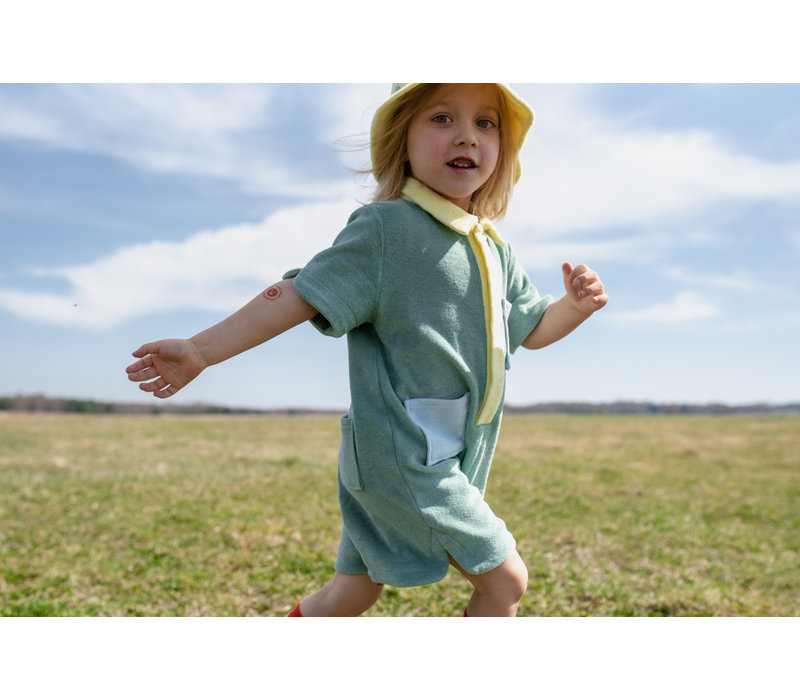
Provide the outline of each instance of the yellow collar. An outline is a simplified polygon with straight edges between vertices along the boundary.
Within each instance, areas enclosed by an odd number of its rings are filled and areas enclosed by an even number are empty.
[[[404,199],[415,203],[440,222],[452,229],[464,235],[469,235],[477,224],[499,246],[504,247],[505,243],[494,228],[489,219],[483,218],[479,220],[477,216],[470,214],[435,192],[419,181],[412,177],[408,177],[402,193]]]

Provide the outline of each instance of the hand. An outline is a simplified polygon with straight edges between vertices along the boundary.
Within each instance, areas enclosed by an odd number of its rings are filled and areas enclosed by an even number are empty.
[[[562,264],[562,270],[567,296],[575,309],[588,316],[604,306],[608,302],[608,297],[605,293],[603,284],[595,271],[582,264],[574,267],[569,262]]]
[[[132,353],[134,357],[142,358],[126,368],[129,380],[136,382],[152,381],[140,384],[140,390],[153,393],[155,397],[164,399],[173,395],[200,374],[208,365],[191,340],[162,340],[146,344]]]

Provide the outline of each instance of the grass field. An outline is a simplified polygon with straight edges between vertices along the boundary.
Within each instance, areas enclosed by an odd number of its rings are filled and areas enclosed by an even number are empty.
[[[135,417],[0,413],[0,614],[7,616],[280,616],[331,577],[339,530],[335,480],[339,420],[334,416],[243,417]],[[687,616],[798,616],[800,610],[800,417],[602,417],[506,416],[486,498],[514,533],[530,574],[529,589],[518,614],[526,616]],[[453,570],[441,583],[413,589],[388,588],[369,616],[459,616],[472,589]]]

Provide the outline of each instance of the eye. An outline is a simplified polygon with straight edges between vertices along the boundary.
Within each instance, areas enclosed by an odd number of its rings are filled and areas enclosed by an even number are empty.
[[[445,114],[437,114],[432,117],[432,121],[436,123],[447,123],[451,120],[449,116]]]
[[[495,128],[496,126],[495,122],[489,118],[481,118],[476,121],[478,127],[482,129],[488,129]]]

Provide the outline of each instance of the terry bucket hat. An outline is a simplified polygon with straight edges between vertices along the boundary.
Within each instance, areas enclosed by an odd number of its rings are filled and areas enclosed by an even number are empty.
[[[500,83],[495,83],[507,101],[511,124],[503,124],[502,127],[510,136],[516,158],[517,172],[517,181],[521,173],[521,166],[519,158],[519,154],[527,134],[534,121],[534,114],[530,106],[510,89],[507,85]],[[389,128],[394,114],[394,110],[400,99],[420,87],[424,83],[394,83],[392,87],[391,94],[378,108],[371,123],[370,140],[370,148],[373,165],[379,161],[380,150],[383,136]]]

